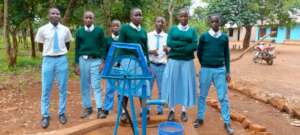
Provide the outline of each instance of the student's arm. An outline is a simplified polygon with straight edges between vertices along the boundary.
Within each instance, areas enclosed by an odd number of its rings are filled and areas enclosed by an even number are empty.
[[[167,42],[167,46],[171,48],[172,49],[179,48],[183,49],[182,48],[186,43],[184,41],[176,40],[173,39],[173,29],[175,28],[171,28],[170,32],[168,33]]]
[[[184,51],[184,52],[189,53],[190,53],[194,52],[197,48],[197,43],[198,43],[196,30],[193,29],[192,33],[193,32],[192,36],[193,34],[192,38],[191,43],[189,43],[185,46]]]
[[[41,28],[39,28],[35,37],[35,42],[39,43],[38,44],[38,47],[40,52],[43,52],[43,45],[45,41],[45,39],[42,33],[43,33]]]
[[[100,50],[102,51],[99,53],[103,54],[102,60],[104,61],[105,60],[106,52],[107,48],[106,41],[103,29],[101,29],[100,34],[100,43],[99,44],[104,48]]]
[[[77,65],[79,62],[79,55],[80,45],[81,41],[79,33],[79,29],[78,29],[75,36],[75,64]]]
[[[199,62],[200,63],[201,63],[201,59],[203,51],[204,43],[204,36],[202,35],[199,40],[199,42],[197,51],[197,55]]]
[[[126,40],[126,33],[125,26],[126,25],[122,26],[120,30],[119,37],[118,41],[121,42],[125,42]]]
[[[65,44],[68,51],[70,48],[70,42],[66,42]]]
[[[43,52],[43,43],[38,43],[39,47],[38,45],[39,49],[40,50],[38,51]]]
[[[144,47],[144,52],[146,56],[148,68],[150,65],[149,55],[148,48],[148,39],[147,34],[148,33],[144,32],[145,34],[145,38],[146,36],[144,43],[145,49]]]
[[[229,42],[228,44],[229,41],[227,35],[226,37],[226,42],[224,43],[225,45],[224,49],[225,63],[226,71],[227,75],[230,74],[230,55]]]

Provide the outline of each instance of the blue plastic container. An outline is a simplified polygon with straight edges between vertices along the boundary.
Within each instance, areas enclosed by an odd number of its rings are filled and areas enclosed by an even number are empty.
[[[174,122],[163,122],[159,124],[158,131],[158,135],[184,135],[184,129],[182,125],[178,123]]]

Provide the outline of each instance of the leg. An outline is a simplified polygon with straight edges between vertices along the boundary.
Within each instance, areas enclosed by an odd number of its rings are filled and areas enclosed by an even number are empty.
[[[41,113],[43,117],[49,117],[49,111],[48,113],[49,108],[50,96],[52,88],[54,76],[54,61],[52,58],[48,57],[44,57],[43,59],[41,75],[42,81],[42,87],[41,104]]]
[[[115,84],[116,86],[117,81],[115,80],[106,80],[106,91],[104,103],[104,110],[107,111],[111,110],[113,109],[114,101],[114,93],[116,89]],[[115,74],[114,68],[113,68],[111,72],[114,72]]]
[[[101,87],[101,79],[99,69],[99,67],[102,62],[100,59],[96,59],[98,60],[91,60],[90,74],[91,78],[91,87],[94,91],[95,101],[96,99],[96,105],[98,109],[102,108],[102,101],[101,96],[102,98]]]
[[[89,86],[90,78],[89,70],[90,65],[89,62],[81,57],[79,58],[80,74],[80,87],[82,100],[82,104],[83,108],[91,108],[90,91],[89,93],[90,85]]]
[[[158,99],[162,99],[162,80],[165,67],[165,65],[163,65],[159,66],[159,67],[156,78],[157,79],[158,93]],[[159,113],[163,113],[163,107],[162,105],[158,105],[157,108],[157,112]]]
[[[200,73],[200,79],[199,77],[200,83],[200,95],[198,99],[198,119],[199,119],[203,120],[204,118],[205,113],[206,109],[206,100],[211,83],[212,79],[211,77],[212,77],[211,71],[210,71],[211,69],[203,67],[202,66]]]
[[[60,60],[57,60],[56,67],[56,75],[59,88],[59,114],[64,114],[66,109],[67,94],[68,84],[68,66],[67,57],[65,56],[62,57],[58,59]]]
[[[213,76],[213,81],[217,91],[218,99],[221,105],[221,112],[224,122],[225,123],[229,124],[230,122],[230,115],[229,108],[228,97],[227,93],[228,89],[227,85],[226,76],[225,68],[217,68]]]

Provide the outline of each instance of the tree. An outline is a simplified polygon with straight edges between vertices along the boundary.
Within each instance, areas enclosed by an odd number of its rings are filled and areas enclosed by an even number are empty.
[[[257,0],[212,0],[208,2],[208,8],[209,14],[216,13],[217,13],[221,14],[222,18],[222,23],[223,25],[227,23],[236,24],[240,27],[245,27],[246,31],[245,37],[243,43],[243,48],[245,49],[249,47],[252,26],[254,26],[259,18],[259,1]]]

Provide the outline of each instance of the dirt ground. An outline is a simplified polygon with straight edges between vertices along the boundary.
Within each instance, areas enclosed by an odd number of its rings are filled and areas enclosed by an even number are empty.
[[[39,76],[38,71],[17,76],[0,74],[0,135],[6,135],[33,134],[46,132],[65,128],[91,121],[97,117],[95,112],[89,119],[80,119],[81,103],[79,84],[79,80],[74,77],[70,79],[66,114],[69,122],[65,125],[61,125],[58,121],[58,95],[56,87],[52,92],[50,113],[51,111],[51,117],[50,126],[46,129],[40,128],[40,96],[41,94]],[[300,88],[296,86],[300,84],[300,72],[297,72],[300,66],[300,46],[285,46],[277,48],[278,55],[274,65],[270,66],[263,64],[254,64],[252,61],[252,52],[246,55],[239,61],[232,63],[232,76],[233,80],[244,83],[248,87],[268,91],[274,93],[279,93],[287,97],[292,100],[298,100],[300,96]],[[300,132],[300,128],[294,127],[289,124],[294,119],[290,119],[286,114],[279,112],[270,106],[230,90],[229,96],[232,109],[242,113],[248,117],[253,121],[264,126],[275,135],[295,135]],[[226,135],[220,115],[215,109],[208,107],[206,115],[205,124],[197,130],[191,127],[192,123],[195,118],[197,108],[195,107],[189,110],[189,122],[183,123],[187,135]],[[87,135],[98,135],[105,132],[105,135],[113,133],[113,127],[104,127],[97,130],[87,133]],[[250,133],[243,129],[239,123],[233,121],[233,127],[235,130],[236,135],[245,135]],[[130,127],[120,127],[119,133],[132,135]],[[147,132],[151,135],[157,134],[157,128],[149,128]],[[215,93],[212,89],[209,96],[215,98]],[[155,118],[155,111],[152,111],[150,116]],[[233,52],[232,57],[236,56],[239,52]],[[164,116],[167,117],[167,112]],[[113,120],[114,117],[109,117]],[[177,117],[179,119],[179,112]]]

